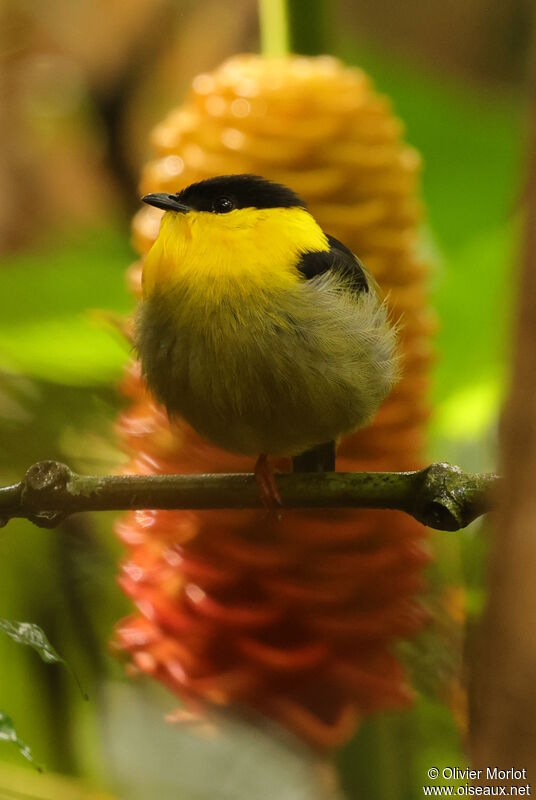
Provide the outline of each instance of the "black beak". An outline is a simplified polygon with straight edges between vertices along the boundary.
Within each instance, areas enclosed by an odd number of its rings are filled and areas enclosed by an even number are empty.
[[[146,203],[160,209],[173,211],[181,213],[185,213],[192,210],[190,207],[178,201],[176,196],[174,195],[163,193],[155,193],[146,195],[142,198],[142,202]]]

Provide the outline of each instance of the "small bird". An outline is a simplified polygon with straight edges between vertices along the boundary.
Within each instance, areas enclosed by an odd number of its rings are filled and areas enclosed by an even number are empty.
[[[226,450],[259,457],[254,471],[266,504],[281,502],[267,456],[292,456],[295,472],[335,470],[335,449],[338,438],[369,422],[397,380],[396,331],[378,294],[378,286],[358,258],[343,244],[322,230],[300,197],[289,188],[252,174],[224,175],[194,183],[176,194],[157,193],[145,195],[142,201],[165,211],[158,236],[143,263],[142,297],[137,317],[135,340],[146,382],[156,399],[165,406],[171,419],[180,415],[201,435]]]

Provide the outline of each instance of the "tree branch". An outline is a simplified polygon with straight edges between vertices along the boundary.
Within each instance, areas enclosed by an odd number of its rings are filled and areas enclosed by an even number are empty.
[[[0,523],[4,525],[13,517],[27,518],[39,526],[49,528],[56,526],[67,516],[75,512],[135,509],[233,509],[256,508],[262,505],[254,475],[248,473],[203,475],[109,476],[88,476],[75,474],[64,464],[53,461],[43,461],[32,465],[20,483],[0,488]],[[453,531],[463,527],[491,509],[493,496],[500,478],[491,474],[468,474],[449,464],[434,464],[415,472],[327,473],[277,474],[276,479],[284,508],[378,508],[404,511],[423,523],[436,529]]]

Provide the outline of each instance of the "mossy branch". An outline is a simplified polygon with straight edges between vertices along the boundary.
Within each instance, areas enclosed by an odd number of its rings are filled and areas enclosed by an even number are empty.
[[[42,461],[31,466],[22,481],[14,485],[0,488],[0,523],[5,524],[13,517],[27,518],[40,527],[54,527],[69,515],[77,512],[137,509],[238,509],[262,507],[254,474],[170,475],[142,476],[88,476],[75,474],[64,464],[53,461]],[[430,527],[451,531],[462,528],[492,508],[493,497],[499,478],[491,474],[468,474],[449,464],[433,464],[426,468],[414,472],[328,473],[277,474],[276,480],[284,508],[377,508],[404,511]]]

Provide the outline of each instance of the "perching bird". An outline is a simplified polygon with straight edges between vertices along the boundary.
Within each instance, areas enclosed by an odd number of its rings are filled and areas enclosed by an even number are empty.
[[[249,174],[222,176],[195,183],[175,194],[147,194],[142,201],[165,211],[158,236],[143,265],[143,297],[137,319],[136,344],[146,382],[158,401],[164,404],[171,418],[180,414],[200,434],[225,450],[259,456],[256,472],[264,497],[278,498],[267,455],[291,455],[297,472],[335,469],[335,440],[370,421],[397,379],[396,336],[384,305],[378,297],[377,286],[359,259],[339,241],[324,232],[292,189]]]

